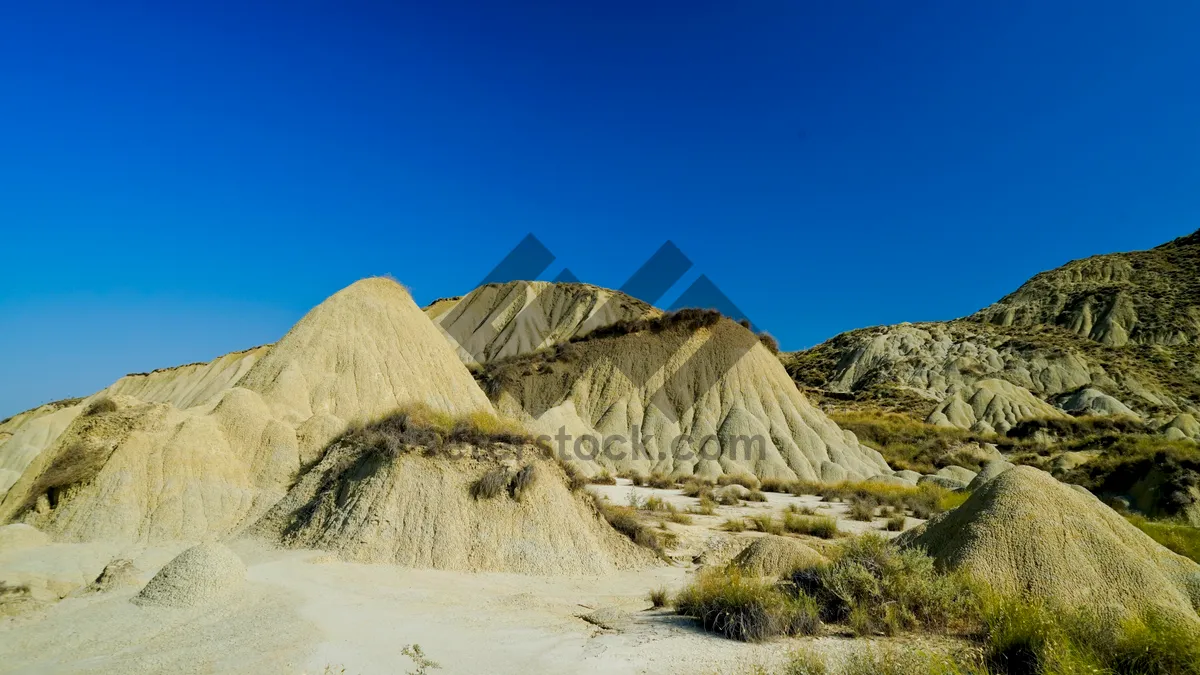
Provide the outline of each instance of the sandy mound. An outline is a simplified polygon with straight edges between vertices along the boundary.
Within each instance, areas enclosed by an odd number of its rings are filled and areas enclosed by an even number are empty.
[[[1195,609],[1200,605],[1200,565],[1166,550],[1093,496],[1074,491],[1045,473],[1029,467],[1015,467],[981,486],[963,505],[901,536],[900,543],[924,548],[945,568],[964,568],[1002,593],[1022,594],[1072,607],[1085,606],[1118,616],[1155,609],[1200,625]]]
[[[215,543],[204,543],[186,550],[164,566],[131,601],[140,605],[179,607],[191,607],[210,604],[229,597],[240,589],[245,579],[246,569],[240,558],[225,546]]]
[[[583,494],[570,492],[562,469],[531,446],[453,447],[430,453],[419,447],[393,451],[347,443],[337,444],[255,528],[257,533],[278,539],[286,546],[329,550],[350,561],[393,563],[409,567],[472,571],[494,571],[544,575],[591,575],[652,564],[653,556],[610,528]]]
[[[619,321],[658,315],[660,311],[641,301],[619,292],[581,283],[556,283],[532,281],[515,281],[481,286],[462,298],[438,301],[425,308],[425,312],[444,332],[464,363],[481,363],[532,352],[538,349],[555,345]]]
[[[800,567],[816,565],[827,561],[824,556],[800,542],[789,538],[772,535],[767,535],[756,540],[734,558],[733,564],[746,572],[757,576],[772,577],[785,575]]]
[[[665,328],[587,339],[544,352],[490,364],[481,375],[485,388],[502,411],[525,420],[528,426],[552,437],[562,430],[571,436],[571,446],[554,441],[555,450],[591,474],[603,466],[615,473],[628,470],[709,477],[745,473],[785,479],[835,480],[867,477],[891,471],[877,451],[865,447],[805,400],[778,360],[751,332],[726,318],[697,328],[681,322]],[[605,436],[605,452],[597,453],[588,445]],[[630,440],[636,428],[642,445],[635,447]]]
[[[353,421],[385,414],[401,406],[420,403],[434,410],[454,414],[491,410],[489,402],[437,330],[397,282],[375,277],[355,283],[314,308],[279,343],[197,367],[184,367],[137,377],[113,388],[171,400],[149,402],[120,393],[105,394],[106,406],[84,406],[44,451],[38,452],[0,504],[0,520],[21,519],[65,541],[104,539],[119,541],[197,540],[228,536],[257,521],[293,485],[302,468],[318,460],[326,445]],[[211,393],[211,398],[190,408],[179,407]]]

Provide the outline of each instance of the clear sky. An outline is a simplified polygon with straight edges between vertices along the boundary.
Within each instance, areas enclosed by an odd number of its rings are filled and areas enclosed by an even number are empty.
[[[702,271],[788,350],[811,345],[844,330],[874,324],[953,318],[986,306],[1038,271],[1090,254],[1149,247],[1200,228],[1200,2],[901,1],[459,2],[69,2],[4,2],[0,15],[0,417],[57,398],[92,393],[125,373],[195,361],[277,339],[309,308],[357,278],[388,272],[412,288],[418,302],[465,293],[526,233],[533,232],[559,257],[545,279],[566,265],[582,280],[617,287],[664,241],[671,238],[696,264],[675,295]]]

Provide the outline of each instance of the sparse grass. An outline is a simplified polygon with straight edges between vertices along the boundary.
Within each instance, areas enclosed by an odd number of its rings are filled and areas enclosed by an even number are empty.
[[[655,495],[647,498],[639,505],[639,508],[651,511],[675,511],[675,508],[663,500],[662,498]]]
[[[82,415],[87,416],[91,416],[104,414],[114,412],[118,410],[117,404],[111,399],[106,396],[104,396],[95,400],[87,406]]]
[[[717,483],[720,487],[735,484],[740,485],[748,489],[753,490],[759,489],[760,485],[759,481],[755,476],[748,474],[724,474],[718,478]]]
[[[693,525],[693,518],[685,513],[681,513],[673,510],[669,515],[668,518],[671,522],[682,525]]]
[[[704,496],[700,500],[698,504],[691,507],[690,511],[695,514],[708,516],[715,515],[718,504],[708,496]]]
[[[813,536],[825,539],[832,539],[840,536],[835,518],[825,516],[807,516],[788,513],[784,516],[783,527],[789,533]]]
[[[785,509],[786,513],[812,516],[817,514],[817,510],[810,506],[803,506],[795,504],[789,504]]]
[[[628,476],[634,486],[643,487],[647,485],[648,478],[646,475],[639,472],[631,472]]]
[[[721,526],[721,529],[730,532],[744,532],[747,528],[746,521],[742,518],[731,518],[724,521]]]
[[[675,597],[674,605],[677,614],[694,617],[705,630],[719,633],[733,639],[748,641],[760,641],[783,635],[812,635],[820,626],[816,604],[809,598],[788,593],[768,581],[743,575],[737,568],[705,570]]]
[[[911,470],[926,474],[934,473],[943,466],[960,462],[969,469],[977,471],[984,457],[957,456],[956,451],[964,445],[972,442],[1006,444],[1005,438],[999,436],[975,434],[966,430],[936,426],[922,422],[906,414],[869,411],[834,412],[829,416],[842,428],[853,432],[860,441],[880,451],[889,465],[897,469]]]
[[[559,462],[566,476],[568,488],[572,492],[577,492],[583,489],[587,484],[587,478],[577,466],[573,464],[565,462]]]
[[[612,505],[599,500],[595,500],[597,508],[601,514],[614,529],[623,534],[635,543],[652,550],[665,559],[667,550],[677,544],[677,537],[669,532],[657,531],[653,528],[646,525],[638,519],[636,509],[629,507]]]
[[[744,499],[749,502],[766,502],[768,497],[761,491],[756,489],[751,489]]]
[[[520,469],[513,477],[509,486],[509,491],[511,496],[519,502],[537,480],[538,473],[534,465],[530,464]]]
[[[794,481],[774,478],[766,478],[761,481],[760,489],[764,492],[787,493],[791,492]]]
[[[850,519],[863,522],[870,522],[875,518],[875,514],[877,507],[874,501],[861,498],[855,498],[850,503],[847,515]]]
[[[472,484],[470,491],[472,498],[480,500],[497,498],[507,493],[510,480],[510,475],[506,469],[496,468],[490,470]]]
[[[654,473],[649,478],[646,484],[650,487],[658,489],[669,489],[675,486],[675,479],[660,473]]]
[[[784,526],[782,522],[769,515],[755,515],[748,518],[751,525],[755,530],[765,533],[779,535],[784,534]]]
[[[670,600],[670,595],[668,591],[665,587],[661,587],[651,590],[648,594],[648,600],[650,601],[653,608],[661,608],[667,606]]]
[[[1200,563],[1200,529],[1189,525],[1151,521],[1143,517],[1135,515],[1126,515],[1129,521],[1157,542],[1172,551],[1189,558]]]
[[[436,662],[429,658],[423,651],[419,644],[405,645],[401,650],[401,654],[408,657],[413,662],[416,667],[415,671],[409,671],[408,675],[426,675],[430,669],[439,669],[442,667]]]
[[[607,469],[603,469],[589,479],[590,484],[601,485],[616,485],[616,479]]]
[[[978,605],[974,591],[963,575],[937,573],[932,558],[917,549],[901,549],[878,535],[869,534],[847,540],[830,564],[799,569],[792,573],[791,580],[798,592],[812,596],[821,608],[821,617],[826,622],[844,624],[860,635],[893,635],[903,631],[920,629],[929,631],[966,630],[975,626]]]
[[[736,506],[741,503],[741,499],[731,490],[720,490],[713,493],[716,500],[719,504],[727,506]]]
[[[711,499],[713,494],[714,485],[710,482],[701,480],[693,477],[686,480],[681,486],[681,491],[684,496],[703,499]]]
[[[339,440],[393,457],[415,450],[437,452],[450,445],[466,444],[486,448],[502,444],[515,446],[534,445],[547,452],[546,446],[540,443],[517,423],[485,412],[475,412],[459,418],[421,404],[416,404],[396,411],[377,420],[352,426]]]

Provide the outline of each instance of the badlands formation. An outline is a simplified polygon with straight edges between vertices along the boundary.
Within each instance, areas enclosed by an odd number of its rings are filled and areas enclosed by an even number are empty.
[[[964,320],[855,330],[804,352],[777,355],[773,341],[708,309],[664,312],[616,291],[580,284],[515,281],[482,287],[419,309],[402,285],[385,277],[359,281],[312,309],[280,341],[200,363],[127,376],[91,396],[47,404],[0,422],[0,672],[476,673],[881,672],[1071,673],[1045,645],[1065,643],[1112,672],[1186,672],[1200,622],[1200,571],[1184,520],[1200,513],[1194,454],[1197,424],[1196,234],[1148,252],[1104,256],[1041,275],[992,307]],[[1083,606],[1099,618],[1108,642],[1077,632],[1026,635],[1000,620],[1038,607],[1066,616]],[[1133,641],[1140,625],[1173,626],[1149,647]],[[985,589],[1024,611],[995,614]],[[1172,523],[1145,521],[1167,512]]]

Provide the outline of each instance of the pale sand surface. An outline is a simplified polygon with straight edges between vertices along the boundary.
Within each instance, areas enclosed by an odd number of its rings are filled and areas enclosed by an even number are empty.
[[[300,673],[395,674],[415,669],[401,648],[414,642],[443,667],[437,673],[749,673],[755,666],[774,667],[801,644],[835,657],[866,643],[836,638],[779,640],[754,646],[703,633],[688,620],[651,607],[645,595],[653,588],[679,589],[697,569],[690,559],[713,537],[734,537],[716,530],[727,517],[779,511],[794,502],[839,515],[845,506],[820,502],[818,498],[768,494],[768,503],[720,508],[716,516],[698,516],[692,526],[669,524],[680,536],[681,546],[671,553],[675,564],[592,577],[546,577],[496,573],[470,573],[341,562],[323,551],[279,551],[258,540],[238,540],[229,545],[247,565],[247,581],[237,595],[216,605],[189,608],[143,607],[129,601],[158,570],[189,544],[123,548],[90,544],[57,544],[0,555],[0,572],[47,570],[69,579],[91,579],[112,557],[131,557],[140,573],[140,584],[105,593],[77,594],[29,615],[0,620],[0,673]],[[617,503],[658,494],[683,508],[697,502],[672,490],[633,488],[624,481],[618,486],[589,486]],[[616,630],[605,630],[579,617],[604,607],[625,611],[629,618]],[[879,525],[840,520],[846,530],[879,529]],[[747,533],[736,539],[743,544],[756,535]]]

